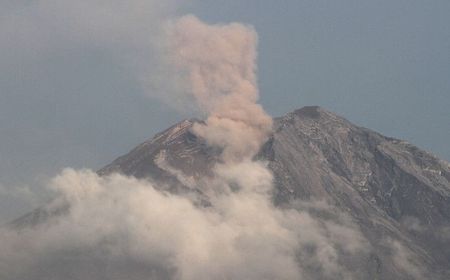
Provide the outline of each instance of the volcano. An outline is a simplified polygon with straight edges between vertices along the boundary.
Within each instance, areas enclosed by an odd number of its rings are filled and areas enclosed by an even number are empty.
[[[337,211],[344,213],[360,230],[365,239],[367,250],[350,256],[339,249],[338,262],[348,270],[352,279],[450,279],[450,164],[423,150],[405,141],[387,137],[368,129],[357,126],[339,116],[320,107],[308,106],[274,119],[273,133],[256,156],[257,160],[266,162],[274,177],[274,190],[271,197],[275,206],[281,209],[295,208],[299,203],[318,202],[332,207],[314,207],[306,209],[320,222],[333,219]],[[156,181],[161,190],[173,194],[199,197],[199,207],[209,207],[209,189],[196,185],[199,179],[212,175],[211,169],[220,161],[220,149],[209,146],[192,132],[192,126],[201,121],[193,119],[183,121],[156,135],[98,171],[99,176],[121,173],[128,176]],[[61,219],[71,209],[61,208],[57,210],[43,207],[12,222],[10,226],[20,230],[34,227],[53,219]],[[305,264],[303,274],[305,279],[331,279],[320,271],[320,267]],[[307,254],[297,259],[302,263],[308,263]],[[307,249],[313,252],[315,247]]]

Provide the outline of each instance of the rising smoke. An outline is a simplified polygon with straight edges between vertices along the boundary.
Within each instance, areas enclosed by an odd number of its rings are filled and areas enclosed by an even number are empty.
[[[207,25],[193,16],[186,16],[170,24],[169,30],[169,46],[173,50],[171,59],[174,64],[184,76],[187,87],[201,108],[206,111],[208,115],[205,126],[197,124],[194,128],[195,133],[207,140],[209,144],[224,148],[223,159],[227,161],[239,161],[252,158],[266,140],[272,125],[272,120],[257,102],[258,98],[258,91],[256,77],[256,55],[257,35],[252,27],[236,23],[225,25]]]
[[[52,180],[51,187],[58,199],[46,207],[49,212],[58,214],[34,226],[17,229],[1,229],[0,234],[0,279],[172,279],[306,279],[311,271],[319,271],[324,278],[349,278],[348,272],[342,267],[338,259],[338,249],[349,254],[366,249],[363,236],[347,218],[339,215],[332,220],[319,222],[311,215],[301,209],[281,209],[274,206],[271,197],[273,186],[271,173],[264,162],[254,161],[254,157],[271,132],[272,121],[259,104],[256,74],[256,33],[252,27],[236,23],[220,25],[209,25],[192,16],[187,16],[169,22],[165,29],[167,61],[175,70],[186,93],[194,98],[198,105],[207,115],[205,122],[194,125],[193,132],[212,146],[222,149],[221,160],[213,169],[213,178],[208,178],[209,187],[222,190],[209,196],[210,207],[197,206],[190,198],[159,191],[160,187],[155,182],[134,179],[117,174],[101,177],[89,170],[66,170]]]

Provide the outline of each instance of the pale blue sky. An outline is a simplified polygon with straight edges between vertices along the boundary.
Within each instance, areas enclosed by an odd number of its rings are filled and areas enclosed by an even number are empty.
[[[319,105],[346,117],[353,122],[391,136],[407,140],[449,161],[450,154],[450,0],[386,0],[367,1],[357,0],[308,0],[275,1],[263,0],[197,0],[183,3],[182,7],[174,1],[178,14],[193,13],[209,23],[239,21],[254,25],[259,35],[259,81],[261,92],[261,101],[270,115],[277,116],[306,105]],[[85,8],[70,3],[96,3],[100,1],[18,1],[2,0],[0,4],[0,155],[0,221],[8,219],[30,207],[29,200],[20,198],[22,192],[13,191],[23,186],[38,184],[65,167],[84,167],[97,169],[151,136],[189,114],[176,112],[157,99],[147,97],[127,64],[121,60],[148,60],[149,65],[153,64],[151,56],[133,58],[134,51],[145,47],[142,33],[160,20],[163,13],[172,14],[159,7],[148,15],[149,21],[123,16],[120,7],[104,17],[93,8],[85,13]],[[121,43],[122,38],[134,42],[127,45]],[[139,4],[145,0],[132,0]]]

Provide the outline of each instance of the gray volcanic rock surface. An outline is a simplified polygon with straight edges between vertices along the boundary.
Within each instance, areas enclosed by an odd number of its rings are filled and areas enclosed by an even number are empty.
[[[340,255],[341,264],[351,271],[353,279],[450,279],[450,164],[404,141],[386,137],[368,129],[356,126],[343,118],[318,107],[305,107],[274,120],[274,132],[257,155],[258,159],[266,161],[274,176],[275,189],[273,195],[274,205],[285,208],[296,207],[299,201],[320,201],[332,206],[334,210],[345,213],[360,230],[366,240],[369,250],[357,256]],[[177,124],[138,146],[130,152],[98,171],[101,176],[117,172],[140,178],[151,178],[165,187],[167,191],[177,193],[195,193],[203,198],[207,206],[207,190],[196,185],[196,180],[210,174],[211,167],[217,162],[220,151],[209,146],[189,131],[196,120],[187,120]],[[16,221],[16,225],[36,224],[36,219],[40,220],[52,214],[39,210]],[[313,267],[305,271],[310,279],[329,279]],[[319,220],[333,219],[333,214],[328,211],[312,211]],[[299,261],[308,261],[299,257]]]

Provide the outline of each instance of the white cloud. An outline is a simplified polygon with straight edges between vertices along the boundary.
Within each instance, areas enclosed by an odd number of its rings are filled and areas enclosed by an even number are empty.
[[[99,269],[106,269],[105,266],[129,261],[135,265],[141,264],[158,271],[177,279],[302,279],[302,269],[314,265],[321,268],[327,276],[345,271],[338,261],[338,245],[351,254],[364,249],[364,241],[357,228],[338,225],[339,221],[323,224],[304,211],[276,209],[271,203],[267,192],[256,192],[243,189],[226,194],[218,195],[212,199],[212,206],[204,208],[196,206],[188,198],[157,191],[152,183],[118,175],[100,177],[90,170],[77,171],[68,169],[53,180],[52,188],[60,197],[51,207],[59,207],[67,202],[71,206],[68,214],[50,219],[46,223],[19,231],[1,229],[0,270],[1,279],[12,279],[34,275],[35,279],[51,275],[67,275],[67,264],[77,267],[76,277],[88,274],[94,262]],[[132,270],[133,265],[125,267],[116,266],[103,271],[103,278],[113,279],[117,273]],[[316,249],[303,258],[306,263],[299,263],[299,254],[307,254],[305,248],[312,246]],[[149,277],[149,271],[140,271],[142,277]]]

